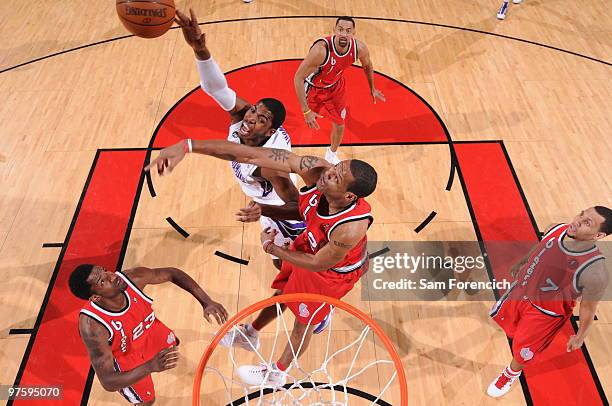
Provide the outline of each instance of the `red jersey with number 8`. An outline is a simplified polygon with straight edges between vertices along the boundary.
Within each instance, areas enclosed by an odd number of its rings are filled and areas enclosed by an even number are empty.
[[[299,210],[307,225],[306,230],[293,242],[293,248],[298,251],[315,254],[322,248],[329,243],[331,234],[338,226],[349,222],[367,219],[370,226],[373,221],[370,205],[362,198],[358,199],[353,203],[339,212],[330,215],[321,213],[322,206],[327,207],[325,196],[313,185],[309,188],[301,188],[299,199]],[[333,266],[330,270],[341,273],[347,273],[360,268],[367,260],[367,239],[365,235],[347,254],[343,260]]]

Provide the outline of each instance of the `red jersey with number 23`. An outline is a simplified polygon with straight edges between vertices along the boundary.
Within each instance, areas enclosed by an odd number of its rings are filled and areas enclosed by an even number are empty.
[[[336,213],[330,215],[321,213],[323,200],[323,206],[328,206],[324,195],[316,187],[301,188],[299,198],[299,210],[306,223],[306,230],[298,236],[293,245],[295,250],[312,254],[316,254],[319,250],[329,243],[332,232],[342,224],[367,219],[370,226],[373,221],[370,205],[364,199],[360,198],[347,207]],[[333,266],[330,270],[341,273],[347,273],[360,268],[367,260],[367,238],[365,235],[347,254],[344,259]]]
[[[117,360],[132,361],[138,365],[121,365],[122,369],[133,368],[151,358],[161,350],[176,344],[176,338],[173,332],[159,320],[156,317],[152,305],[153,300],[143,292],[124,274],[120,272],[115,273],[127,283],[127,289],[123,292],[126,297],[126,306],[118,312],[108,310],[95,303],[90,301],[81,309],[80,313],[89,316],[103,325],[109,333],[109,341],[113,355]]]

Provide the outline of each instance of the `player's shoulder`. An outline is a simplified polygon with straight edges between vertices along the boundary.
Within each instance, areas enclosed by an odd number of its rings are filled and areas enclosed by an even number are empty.
[[[355,43],[357,48],[360,52],[364,52],[368,50],[367,45],[362,41],[356,38],[354,38]]]
[[[117,273],[120,275],[128,282],[134,285],[139,289],[142,290],[147,283],[146,281],[149,276],[153,271],[151,268],[143,267],[136,267],[124,270]]]
[[[329,48],[327,39],[322,37],[317,39],[313,42],[313,43],[309,51],[310,54],[319,55],[323,55],[323,57],[327,53]]]
[[[270,136],[264,145],[265,147],[283,149],[291,151],[291,140],[289,135],[287,131],[281,126]]]
[[[555,232],[558,231],[568,224],[565,223],[551,223],[546,227],[544,232],[543,233],[542,232],[543,238],[549,236]]]
[[[609,280],[609,276],[605,264],[605,257],[601,255],[595,258],[591,261],[588,264],[581,272],[579,281],[582,288],[590,288],[596,290],[600,290],[608,286]]]

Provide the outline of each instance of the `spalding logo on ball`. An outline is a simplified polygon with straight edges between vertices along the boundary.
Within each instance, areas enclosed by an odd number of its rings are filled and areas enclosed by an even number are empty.
[[[116,0],[116,9],[119,17],[124,26],[132,33],[137,36],[144,38],[155,38],[161,36],[169,30],[173,23],[175,15],[175,7],[174,0]]]

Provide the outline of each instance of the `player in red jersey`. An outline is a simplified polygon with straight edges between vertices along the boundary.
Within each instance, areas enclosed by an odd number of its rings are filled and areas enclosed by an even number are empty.
[[[491,316],[512,340],[513,360],[489,386],[487,392],[491,397],[500,397],[508,392],[526,364],[534,361],[541,352],[545,350],[572,314],[577,300],[581,296],[579,313],[580,327],[576,335],[570,337],[566,347],[568,352],[581,348],[593,320],[597,306],[607,286],[609,277],[604,266],[604,257],[594,242],[612,233],[612,209],[596,205],[581,212],[568,224],[560,224],[548,228],[541,241],[532,248],[527,256],[513,267],[511,274],[516,279],[509,290],[501,297],[491,310]]]
[[[285,150],[252,147],[216,140],[204,141],[188,140],[162,150],[159,155],[145,170],[155,166],[160,174],[170,171],[181,161],[189,150],[185,145],[191,142],[193,152],[215,156],[222,159],[252,164],[264,168],[296,173],[302,177],[306,185],[301,191],[295,219],[303,219],[306,223],[306,229],[293,243],[289,249],[274,244],[274,233],[266,230],[260,234],[264,251],[280,258],[283,262],[281,270],[271,286],[281,293],[316,293],[341,298],[351,289],[367,269],[366,233],[372,222],[369,204],[363,199],[374,191],[377,181],[377,173],[368,163],[358,160],[347,160],[335,165],[313,156],[299,156]],[[298,348],[304,339],[299,356],[304,352],[318,323],[322,322],[330,311],[326,305],[311,319],[321,303],[293,303],[288,306],[296,317],[290,339],[294,349]],[[243,366],[237,371],[245,384],[254,385],[282,386],[286,379],[285,371],[294,358],[289,342],[280,358],[274,365]],[[238,345],[251,350],[257,349],[259,343],[257,332],[276,317],[276,310],[273,306],[263,310],[251,324],[242,327],[243,334],[231,334],[229,345]],[[247,341],[241,344],[234,339]]]
[[[370,92],[374,103],[378,100],[385,101],[384,95],[374,87],[373,71],[374,71],[367,45],[354,37],[355,31],[355,22],[353,18],[344,16],[337,19],[334,29],[334,35],[318,39],[312,46],[309,52],[299,67],[294,77],[294,84],[297,97],[303,112],[306,123],[310,128],[319,129],[316,119],[325,115],[332,121],[332,130],[330,136],[331,146],[327,149],[325,159],[334,164],[339,162],[336,152],[342,140],[345,128],[346,104],[344,70],[359,60],[364,70],[370,88]]]
[[[80,310],[79,325],[79,332],[89,354],[92,365],[104,389],[111,391],[118,391],[132,404],[152,405],[156,399],[151,373],[164,371],[175,367],[178,359],[178,340],[172,331],[156,317],[151,305],[153,300],[141,290],[147,285],[171,282],[192,294],[203,306],[204,318],[210,322],[213,317],[220,325],[226,321],[228,314],[222,305],[213,301],[188,274],[174,268],[162,268],[152,269],[140,267],[119,272],[110,272],[99,266],[84,264],[75,268],[69,279],[70,288],[74,295],[89,302]]]

